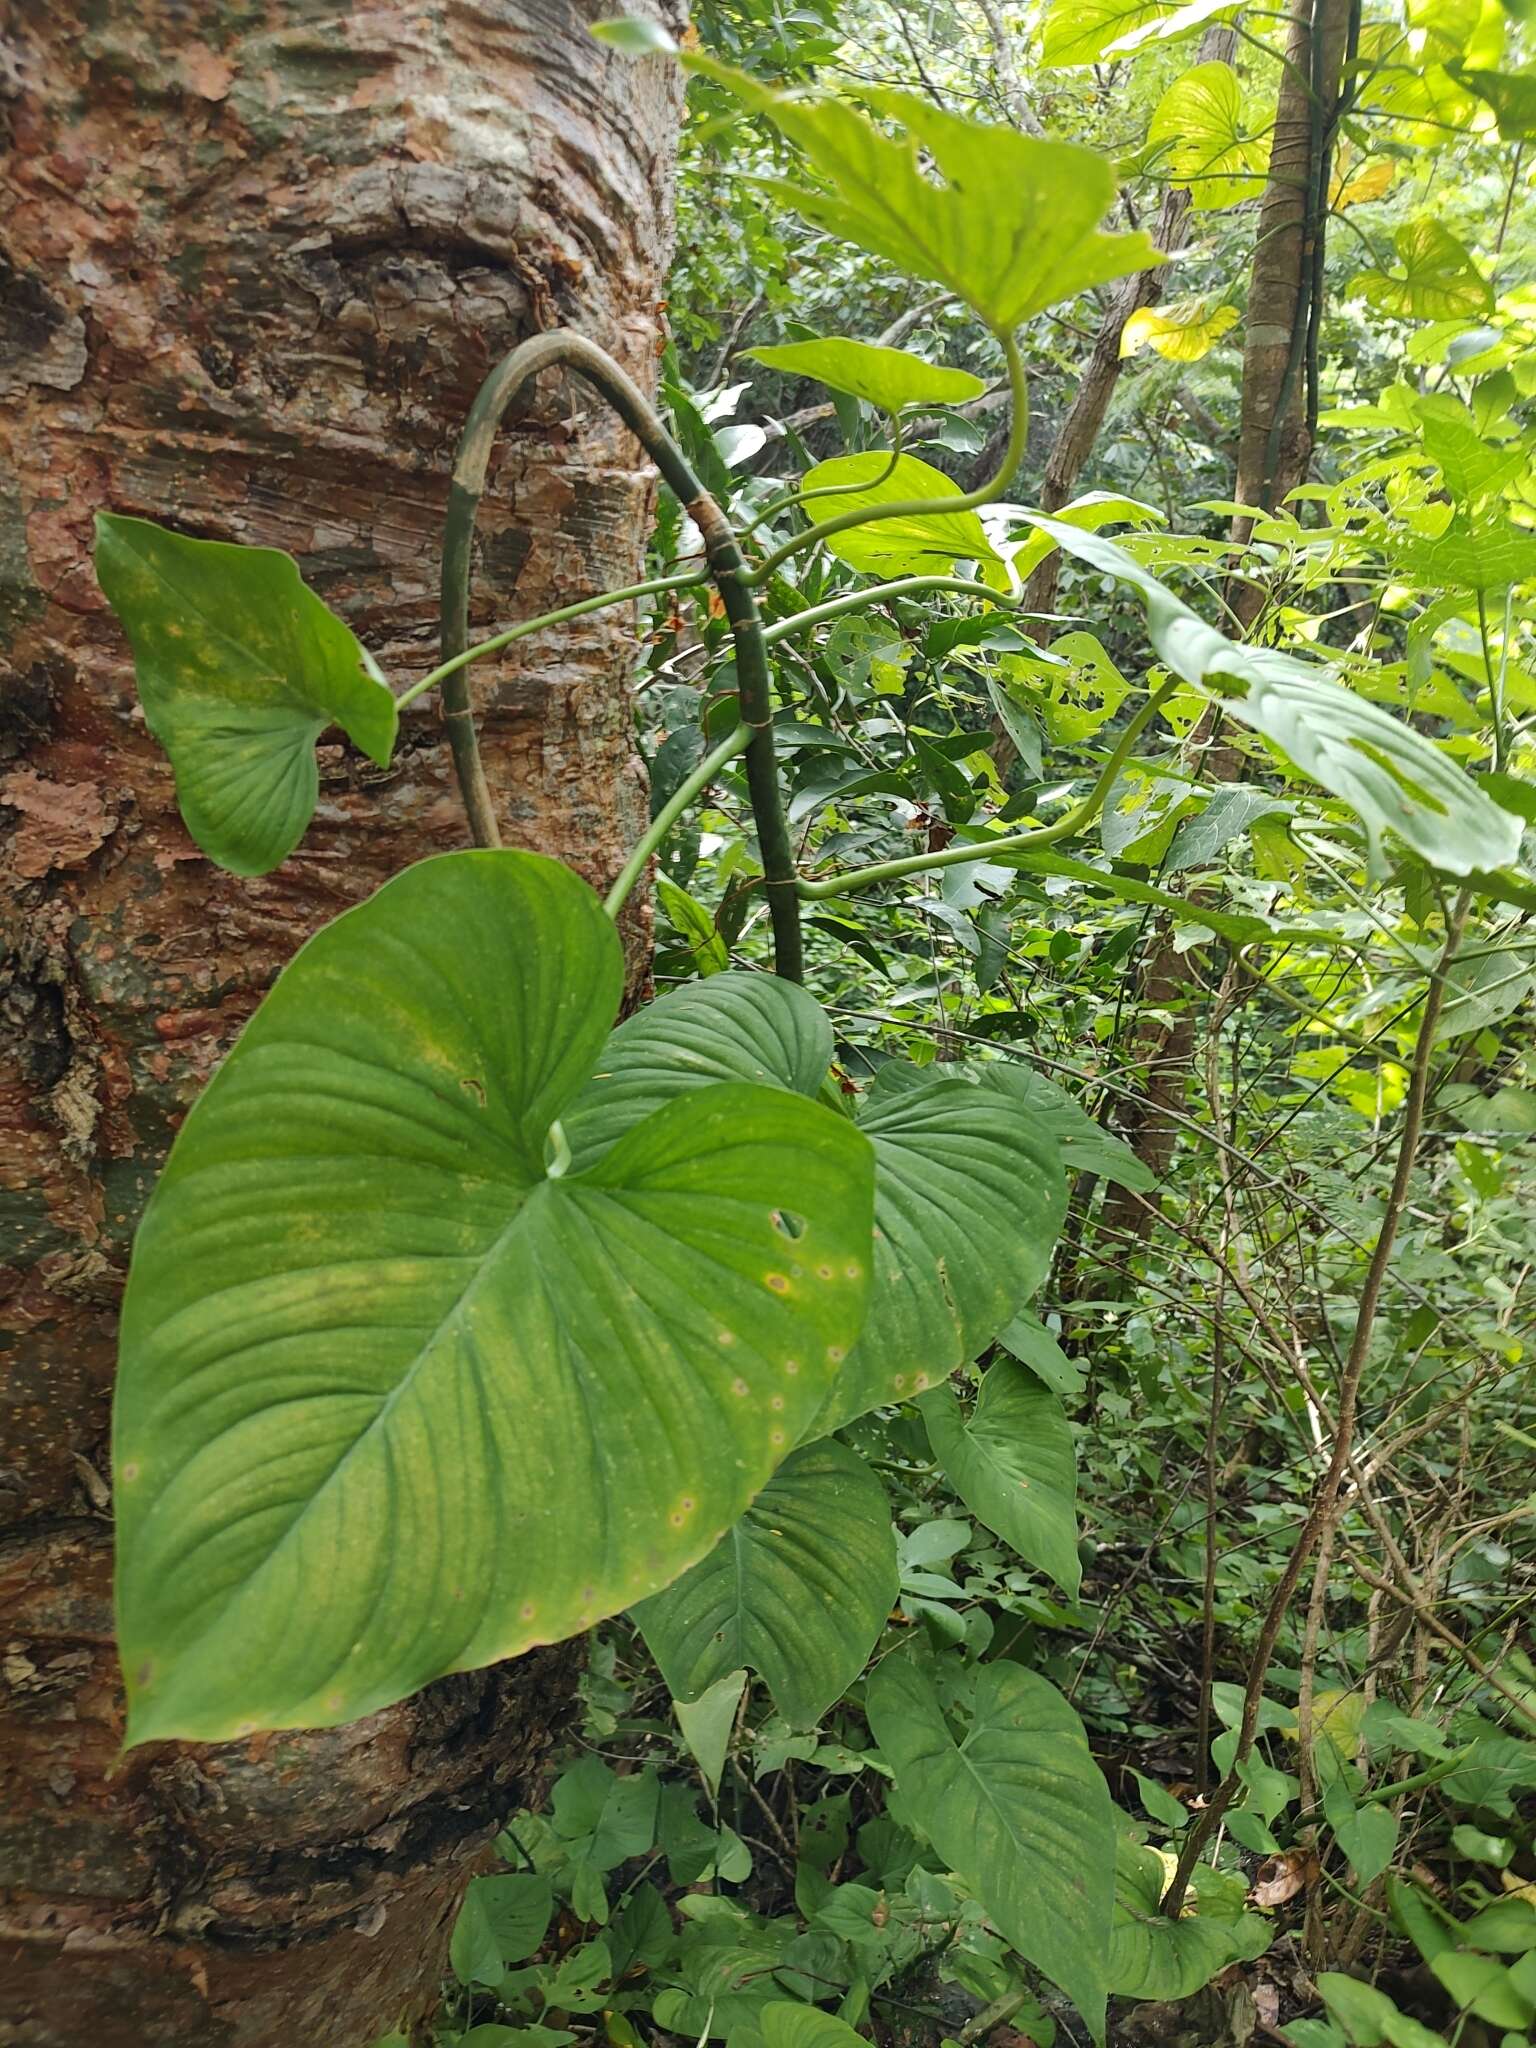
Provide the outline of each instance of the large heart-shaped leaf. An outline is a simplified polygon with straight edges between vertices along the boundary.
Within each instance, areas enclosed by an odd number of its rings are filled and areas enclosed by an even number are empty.
[[[1492,289],[1477,268],[1464,244],[1437,220],[1427,217],[1403,225],[1395,232],[1394,243],[1402,271],[1401,275],[1375,270],[1361,273],[1354,281],[1354,289],[1379,311],[1407,321],[1440,320],[1492,311],[1494,300]]]
[[[882,1662],[867,1685],[867,1711],[878,1745],[893,1771],[905,1807],[1011,1944],[1072,1998],[1098,2040],[1103,2039],[1115,1856],[1115,1827],[1109,1794],[1074,1711],[1049,1682],[1011,1663],[988,1664],[977,1675],[971,1725],[958,1744],[951,1733],[933,1682],[912,1655],[901,1653]]]
[[[1392,831],[1433,866],[1455,876],[1477,873],[1515,861],[1524,822],[1492,801],[1451,759],[1412,727],[1339,683],[1330,672],[1275,651],[1233,643],[1207,624],[1133,557],[1109,539],[1033,513],[1030,522],[1051,535],[1065,551],[1138,590],[1145,604],[1149,633],[1159,655],[1179,677],[1219,698],[1229,716],[1269,737],[1304,773],[1357,810],[1374,854],[1386,830]]]
[[[380,767],[391,759],[397,724],[395,701],[372,659],[350,631],[303,582],[294,559],[279,550],[192,539],[141,519],[98,513],[95,563],[100,584],[128,633],[147,724],[172,761],[181,812],[191,835],[210,858],[240,876],[266,873],[292,852],[309,824],[319,795],[315,740],[334,723]]]
[[[727,971],[683,986],[637,1012],[609,1036],[593,1075],[562,1123],[578,1167],[598,1157],[638,1121],[678,1094],[718,1082],[741,1081],[787,1089],[806,1097],[815,1097],[833,1057],[833,1032],[825,1012],[803,988],[765,973]]]
[[[784,1717],[795,1727],[812,1726],[858,1675],[899,1592],[896,1550],[888,1500],[878,1478],[852,1450],[827,1438],[796,1450],[717,1548],[675,1583],[635,1608],[634,1615],[675,1699],[691,1700],[743,1665],[762,1676]]]
[[[1029,1563],[1049,1574],[1075,1600],[1081,1581],[1076,1512],[1076,1467],[1072,1432],[1060,1400],[1027,1368],[1004,1356],[986,1370],[971,1414],[964,1415],[950,1387],[934,1389],[920,1403],[931,1446],[952,1486],[971,1512]]]
[[[881,517],[868,526],[856,526],[828,537],[828,550],[855,568],[883,576],[953,573],[957,562],[974,561],[992,569],[992,581],[1000,588],[1007,588],[1006,569],[976,511],[958,510]],[[893,464],[888,455],[876,450],[834,458],[814,466],[804,477],[800,493],[814,515],[817,492],[837,491],[836,511],[869,511],[898,502],[962,499],[959,487],[940,470],[913,456],[899,456]]]
[[[220,1740],[258,1727],[334,1724],[375,1709],[450,1670],[476,1667],[567,1635],[659,1588],[709,1551],[805,1431],[860,1328],[870,1260],[871,1147],[848,1121],[784,1089],[726,1083],[669,1101],[583,1171],[562,1173],[551,1128],[596,1065],[623,984],[620,944],[593,891],[560,864],[521,852],[443,855],[411,869],[315,936],[288,967],[184,1125],[140,1230],[125,1304],[115,1426],[119,1624],[133,1742],[165,1736]]]
[[[889,1079],[860,1106],[859,1126],[873,1142],[876,1159],[874,1263],[864,1330],[817,1420],[817,1433],[830,1432],[877,1406],[920,1394],[975,1357],[1002,1329],[1043,1280],[1066,1208],[1066,1180],[1054,1139],[1029,1109],[962,1080],[940,1079],[900,1090]]]
[[[955,405],[983,395],[987,387],[983,380],[966,371],[932,364],[910,352],[842,337],[830,337],[746,350],[743,357],[792,376],[806,377],[892,413],[908,406]]]
[[[1263,190],[1270,146],[1262,120],[1250,121],[1245,114],[1239,76],[1229,63],[1214,61],[1195,66],[1175,80],[1160,100],[1148,129],[1148,142],[1159,149],[1160,166],[1166,168],[1173,183],[1186,186],[1196,210],[1219,209],[1256,196]]]
[[[997,332],[1009,332],[1033,314],[1094,285],[1163,263],[1165,257],[1145,232],[1103,235],[1096,226],[1115,200],[1115,178],[1107,160],[1080,145],[1033,139],[1014,129],[967,120],[912,94],[874,89],[861,95],[898,133],[890,135],[842,98],[777,93],[712,59],[690,52],[682,60],[773,121],[825,181],[825,189],[812,189],[782,179],[765,182],[814,224],[953,292]]]
[[[1173,1871],[1158,1852],[1122,1837],[1116,1857],[1114,1923],[1109,1956],[1108,1986],[1114,1994],[1142,2000],[1178,2001],[1190,1996],[1234,1959],[1254,1959],[1268,1948],[1272,1931],[1258,1915],[1244,1912],[1245,1882],[1198,1864],[1184,1912],[1176,1922],[1162,1915],[1159,1902]]]
[[[913,1087],[903,1088],[888,1069],[860,1111],[860,1125],[874,1144],[876,1169],[874,1265],[864,1334],[840,1374],[812,1433],[823,1437],[872,1407],[918,1394],[976,1355],[1009,1320],[1043,1278],[1065,1211],[1065,1179],[1052,1135],[1028,1102],[1004,1111],[960,1079],[925,1080],[912,1068]],[[636,1120],[677,1095],[713,1081],[739,1077],[815,1093],[831,1056],[831,1036],[824,1014],[803,990],[764,974],[724,973],[669,993],[614,1033],[598,1062],[598,1072],[564,1122],[578,1164],[596,1157]]]
[[[1063,1165],[1071,1172],[1091,1172],[1135,1192],[1143,1192],[1155,1185],[1155,1175],[1124,1140],[1103,1128],[1070,1093],[1020,1059],[1007,1059],[979,1064],[972,1072],[981,1083],[1001,1090],[1023,1105],[1056,1140]]]

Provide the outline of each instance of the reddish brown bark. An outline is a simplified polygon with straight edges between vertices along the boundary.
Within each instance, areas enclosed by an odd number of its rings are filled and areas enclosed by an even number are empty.
[[[1326,221],[1326,206],[1317,206],[1313,188],[1320,178],[1326,201],[1326,155],[1341,82],[1350,15],[1350,0],[1292,0],[1284,66],[1279,83],[1266,186],[1259,212],[1244,333],[1244,360],[1235,500],[1247,505],[1274,508],[1305,477],[1313,435],[1307,411],[1306,339],[1312,283]],[[1258,615],[1259,595],[1252,585],[1238,584],[1229,596],[1245,625]],[[1245,539],[1252,523],[1241,519],[1234,524],[1234,539]]]
[[[116,1313],[134,1224],[179,1118],[296,943],[411,859],[467,841],[433,709],[411,715],[395,765],[380,773],[340,744],[323,749],[321,811],[303,847],[271,877],[244,883],[209,867],[179,825],[169,770],[142,727],[123,640],[91,573],[91,516],[98,507],[168,518],[195,534],[285,546],[400,680],[432,664],[439,528],[456,425],[496,356],[555,317],[580,325],[649,383],[667,246],[678,82],[668,66],[629,67],[585,33],[601,0],[386,0],[365,12],[317,5],[189,9],[174,0],[24,0],[0,32],[4,279],[0,289],[0,781],[7,957],[0,979],[4,1341],[0,1444],[0,2040],[20,2048],[254,2048],[368,2041],[431,2002],[454,1905],[489,1829],[522,1794],[570,1689],[569,1651],[446,1682],[351,1729],[215,1748],[156,1745],[109,1776],[121,1726],[108,1598],[107,1434]],[[645,815],[629,702],[634,623],[621,612],[524,644],[482,686],[487,767],[509,840],[567,856],[596,882],[611,877]],[[511,428],[486,511],[474,616],[487,627],[635,577],[652,489],[633,443],[584,394],[553,387]]]

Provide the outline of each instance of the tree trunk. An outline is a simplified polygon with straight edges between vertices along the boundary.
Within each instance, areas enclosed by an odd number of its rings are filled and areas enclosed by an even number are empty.
[[[1309,347],[1315,346],[1333,131],[1350,23],[1351,0],[1292,0],[1284,66],[1279,83],[1266,187],[1260,207],[1247,310],[1235,500],[1269,510],[1303,479],[1310,458],[1314,425],[1309,397]],[[1260,594],[1252,584],[1239,582],[1229,596],[1245,625],[1257,616]],[[1246,540],[1252,521],[1234,523],[1234,539]]]
[[[440,528],[457,425],[489,365],[534,328],[569,320],[653,381],[679,91],[672,66],[630,66],[586,34],[604,0],[380,0],[372,8],[185,6],[182,0],[19,0],[0,41],[6,272],[0,287],[0,775],[9,953],[4,977],[8,1330],[0,1473],[0,1775],[0,2041],[14,2048],[348,2048],[419,2017],[434,2000],[454,1908],[491,1831],[524,1794],[572,1692],[572,1648],[450,1680],[350,1728],[224,1745],[153,1745],[114,1767],[122,1723],[109,1604],[108,1416],[116,1316],[134,1225],[179,1120],[296,944],[411,860],[468,840],[434,709],[410,713],[394,765],[380,773],[340,743],[323,748],[321,812],[301,849],[270,877],[241,882],[209,866],[179,824],[169,767],[142,727],[124,641],[91,572],[91,516],[100,507],[171,520],[193,534],[287,547],[399,682],[433,663]],[[634,619],[620,611],[521,644],[492,676],[477,670],[487,769],[509,840],[567,857],[596,883],[610,879],[646,816],[629,701]],[[583,391],[551,385],[510,428],[485,512],[473,616],[489,628],[636,576],[652,490],[635,445]]]
[[[1351,0],[1292,0],[1285,61],[1280,77],[1265,191],[1261,201],[1250,277],[1234,498],[1245,505],[1272,507],[1304,478],[1313,442],[1307,353],[1318,316],[1330,152],[1351,13]],[[1141,983],[1142,1022],[1132,1057],[1145,1075],[1144,1089],[1121,1118],[1122,1134],[1160,1179],[1172,1163],[1197,1036],[1200,955],[1177,953],[1172,926],[1164,924],[1152,949]],[[1241,757],[1221,740],[1215,711],[1209,708],[1186,741],[1185,757],[1209,782],[1231,782],[1241,774]],[[1107,1193],[1101,1225],[1119,1242],[1145,1240],[1155,1211],[1147,1202],[1117,1186]],[[1263,585],[1240,573],[1229,580],[1226,599],[1239,626],[1251,627],[1264,605]],[[1238,519],[1232,528],[1235,542],[1246,541],[1252,521]]]

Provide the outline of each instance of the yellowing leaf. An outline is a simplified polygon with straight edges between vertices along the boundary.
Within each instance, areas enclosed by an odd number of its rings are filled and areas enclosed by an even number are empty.
[[[1208,298],[1194,298],[1142,309],[1132,314],[1125,324],[1120,345],[1121,358],[1132,356],[1147,346],[1166,359],[1181,362],[1195,362],[1204,356],[1238,323],[1238,309],[1228,303],[1212,307]]]
[[[855,568],[883,575],[950,573],[958,561],[974,561],[991,566],[1004,589],[1007,581],[1002,561],[974,510],[885,518],[864,527],[853,527],[827,538],[828,550]],[[820,491],[838,489],[837,510],[844,511],[915,499],[962,498],[959,487],[941,471],[915,457],[901,455],[893,465],[886,453],[876,450],[833,459],[815,466],[803,479],[802,497],[810,498]]]
[[[1404,273],[1400,276],[1378,270],[1363,273],[1355,279],[1354,289],[1378,310],[1403,319],[1436,320],[1492,311],[1494,295],[1463,244],[1435,219],[1422,218],[1399,227],[1393,241]]]
[[[1248,133],[1238,75],[1229,63],[1214,61],[1195,66],[1170,85],[1154,113],[1148,133],[1148,144],[1165,146],[1161,159],[1176,183],[1189,187],[1193,204],[1199,211],[1221,208],[1258,195],[1263,189],[1270,145],[1265,135]]]
[[[1390,159],[1381,158],[1357,170],[1343,163],[1336,167],[1330,185],[1330,205],[1337,210],[1379,199],[1392,185],[1396,167]]]

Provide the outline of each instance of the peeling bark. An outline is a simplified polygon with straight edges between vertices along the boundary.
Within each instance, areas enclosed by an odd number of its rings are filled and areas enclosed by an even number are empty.
[[[573,1654],[560,1648],[441,1684],[352,1728],[224,1746],[153,1745],[111,1775],[122,1724],[109,1607],[108,1413],[118,1304],[134,1225],[179,1120],[296,944],[413,858],[468,842],[434,709],[409,713],[396,761],[381,773],[340,743],[322,748],[320,814],[297,854],[255,883],[212,869],[180,826],[169,768],[143,729],[125,645],[91,573],[91,518],[98,507],[167,519],[195,535],[284,546],[400,683],[433,665],[440,525],[456,428],[486,369],[513,344],[557,318],[583,328],[650,384],[667,250],[678,87],[669,66],[630,66],[586,35],[602,0],[389,0],[360,11],[319,5],[187,7],[178,0],[19,0],[0,30],[0,393],[0,803],[6,956],[0,979],[4,1348],[0,1451],[0,2042],[16,2048],[270,2048],[368,2042],[431,2004],[457,1899],[491,1830],[524,1793],[569,1695]],[[600,886],[614,875],[647,814],[629,703],[634,620],[618,611],[521,643],[479,680],[487,770],[509,841],[563,856]],[[485,512],[472,615],[486,630],[636,576],[653,488],[634,443],[584,392],[552,382],[508,429]],[[638,915],[627,937],[638,972],[646,933]]]

